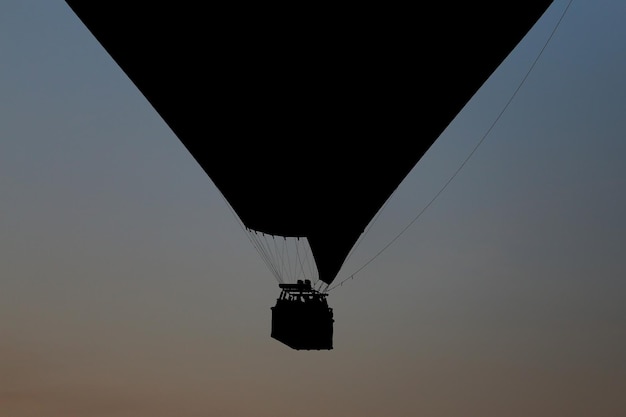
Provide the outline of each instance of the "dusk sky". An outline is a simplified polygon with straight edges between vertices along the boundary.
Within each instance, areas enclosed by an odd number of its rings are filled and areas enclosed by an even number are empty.
[[[270,337],[271,308],[279,294],[279,287],[221,194],[174,134],[63,0],[2,0],[0,11],[0,417],[414,417],[626,417],[626,1],[614,0],[557,0],[454,120],[399,187],[341,271],[328,299],[335,316],[333,351],[295,351]]]

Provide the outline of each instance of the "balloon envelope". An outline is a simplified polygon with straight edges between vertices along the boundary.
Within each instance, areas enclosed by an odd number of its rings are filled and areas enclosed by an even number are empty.
[[[92,0],[66,0],[71,8],[147,99],[211,178],[247,228],[272,235],[307,237],[322,281],[331,283],[365,227],[431,145],[546,10],[552,1],[526,1],[479,4],[475,2],[430,2],[422,5],[386,3],[359,4],[302,2],[278,6],[238,4],[233,5],[166,1],[139,6],[134,2],[96,2]]]

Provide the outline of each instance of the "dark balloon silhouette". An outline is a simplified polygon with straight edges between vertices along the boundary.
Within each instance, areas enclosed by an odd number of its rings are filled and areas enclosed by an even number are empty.
[[[90,0],[66,0],[70,7],[147,99],[215,184],[247,229],[272,236],[307,238],[321,282],[332,283],[359,237],[388,198],[453,119],[547,9],[551,0],[490,3],[462,2],[429,2],[422,4],[318,2],[279,4],[151,2],[139,7],[136,2],[97,2]]]

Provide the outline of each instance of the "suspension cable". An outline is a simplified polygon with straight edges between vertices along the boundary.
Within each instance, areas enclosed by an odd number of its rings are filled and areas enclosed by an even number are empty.
[[[570,0],[561,15],[547,39],[524,76],[511,96],[493,122],[471,151],[440,189],[431,199],[403,229],[390,241],[372,257],[359,268],[337,284],[327,289],[327,293],[342,285],[347,281],[354,279],[356,274],[365,268],[392,245],[396,241],[408,230],[437,199],[465,166],[472,156],[473,156],[501,118],[520,90],[535,67],[537,63],[553,37],[561,23],[573,0]],[[378,219],[377,215],[372,223]]]

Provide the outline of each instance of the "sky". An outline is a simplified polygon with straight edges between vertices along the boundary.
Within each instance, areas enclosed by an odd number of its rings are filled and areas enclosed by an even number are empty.
[[[276,282],[220,193],[159,116],[62,0],[3,0],[0,9],[0,417],[208,417],[344,417],[405,416],[436,417],[609,417],[626,416],[626,175],[626,3],[618,0],[557,0],[449,126],[397,190],[343,268],[328,299],[335,312],[333,351],[294,351],[270,337],[271,308],[280,292]]]

